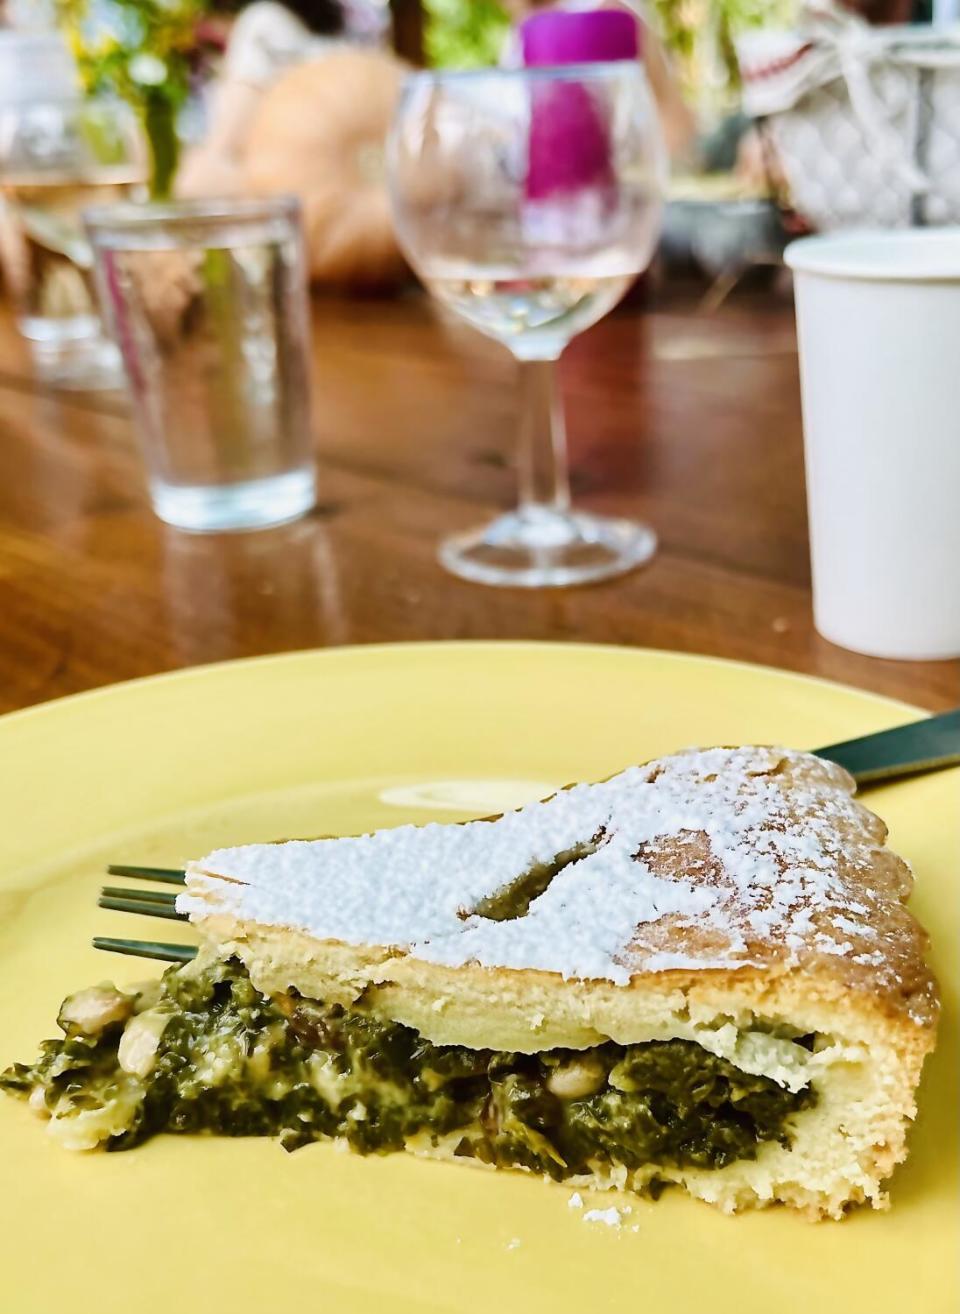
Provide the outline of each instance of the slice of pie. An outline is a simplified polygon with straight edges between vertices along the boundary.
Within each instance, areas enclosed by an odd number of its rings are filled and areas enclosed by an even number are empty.
[[[47,1042],[37,1064],[8,1069],[2,1084],[26,1095],[66,1145],[123,1149],[158,1131],[277,1135],[288,1149],[328,1136],[363,1152],[398,1150],[542,1173],[573,1186],[611,1186],[653,1193],[671,1182],[728,1211],[780,1201],[816,1216],[838,1216],[854,1201],[885,1205],[884,1181],[903,1156],[923,1059],[934,1046],[937,988],[922,956],[927,937],[905,906],[912,874],[884,845],[885,825],[852,798],[853,783],[842,770],[807,754],[751,747],[680,753],[492,819],[457,825],[406,826],[354,838],[289,842],[220,850],[190,865],[178,907],[196,924],[203,945],[196,961],[131,994],[104,986],[70,997],[60,1014],[65,1040]]]

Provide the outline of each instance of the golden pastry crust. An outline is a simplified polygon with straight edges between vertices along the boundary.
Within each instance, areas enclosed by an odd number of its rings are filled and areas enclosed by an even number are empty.
[[[810,755],[798,755],[771,762],[770,773],[783,779],[784,794],[791,803],[789,823],[802,826],[821,805],[824,791],[850,798],[849,809],[837,814],[832,824],[837,850],[829,903],[818,897],[816,888],[801,889],[792,910],[810,914],[799,933],[795,916],[789,933],[778,916],[772,916],[762,936],[752,931],[751,920],[759,906],[754,898],[747,907],[734,880],[712,853],[708,836],[701,832],[655,840],[644,848],[644,861],[663,879],[692,879],[721,891],[731,924],[740,930],[746,943],[746,956],[755,966],[770,969],[789,964],[792,971],[833,980],[842,988],[869,995],[892,1016],[905,1015],[922,1024],[935,1024],[939,1007],[937,985],[923,956],[930,939],[905,904],[913,889],[913,872],[904,860],[885,846],[887,827],[879,817],[852,799],[856,784],[844,769]],[[641,963],[681,942],[686,953],[707,958],[717,951],[709,932],[681,920],[669,917],[638,927],[630,958]],[[774,908],[776,885],[771,886],[766,908]]]

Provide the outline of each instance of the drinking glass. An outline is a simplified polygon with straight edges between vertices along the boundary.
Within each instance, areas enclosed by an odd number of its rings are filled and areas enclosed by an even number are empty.
[[[196,201],[157,205],[124,205],[86,211],[85,220],[95,256],[98,287],[104,315],[121,352],[155,510],[163,520],[182,529],[205,532],[265,527],[297,518],[315,504],[315,474],[309,420],[307,281],[299,205],[292,197],[257,200]]]
[[[519,507],[480,528],[443,541],[439,560],[455,574],[483,583],[534,587],[578,584],[616,575],[647,561],[655,551],[656,535],[644,524],[571,509],[564,428],[555,364],[568,341],[610,311],[649,262],[658,232],[663,180],[663,155],[655,111],[638,61],[539,68],[417,73],[408,80],[398,107],[389,148],[390,185],[399,238],[410,261],[432,294],[476,328],[507,346],[520,364]]]
[[[80,217],[84,207],[138,196],[147,171],[141,134],[131,109],[118,100],[85,100],[77,84],[75,69],[65,43],[55,34],[0,31],[0,247],[0,262],[16,308],[19,329],[29,344],[38,378],[55,387],[73,389],[121,387],[122,375],[117,351],[103,333],[92,280],[92,255]]]

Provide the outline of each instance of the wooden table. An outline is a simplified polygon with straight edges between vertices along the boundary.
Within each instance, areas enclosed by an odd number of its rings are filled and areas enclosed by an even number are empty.
[[[587,640],[702,652],[810,672],[938,709],[960,702],[960,663],[890,663],[856,656],[819,639],[812,627],[793,308],[770,294],[742,294],[714,315],[701,316],[680,297],[652,310],[628,304],[572,346],[563,364],[577,499],[586,507],[649,519],[661,536],[661,551],[649,568],[612,583],[561,592],[502,591],[464,583],[445,575],[434,559],[439,536],[483,519],[513,497],[514,374],[506,352],[448,320],[414,291],[387,301],[317,301],[315,309],[315,428],[322,465],[322,505],[308,520],[277,530],[235,536],[191,537],[163,526],[149,511],[125,405],[115,394],[50,394],[32,383],[23,346],[5,311],[0,319],[0,711],[179,666],[288,649],[390,640],[485,638]]]

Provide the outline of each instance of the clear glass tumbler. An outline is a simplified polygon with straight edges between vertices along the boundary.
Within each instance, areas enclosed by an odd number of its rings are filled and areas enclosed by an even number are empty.
[[[73,389],[122,387],[122,373],[117,351],[103,333],[92,280],[92,256],[80,216],[86,206],[134,198],[142,190],[146,169],[141,133],[130,107],[116,100],[87,100],[82,96],[68,49],[56,34],[0,31],[0,262],[16,308],[18,326],[29,343],[37,376],[54,387]]]
[[[299,206],[293,197],[256,200],[205,201],[95,209],[85,213],[104,316],[121,352],[156,513],[166,522],[188,531],[209,532],[264,527],[297,518],[315,504],[315,470],[310,429],[307,282]]]
[[[554,365],[569,340],[608,313],[650,261],[659,228],[664,160],[655,110],[640,64],[636,60],[559,67],[419,73],[408,80],[397,111],[389,151],[391,192],[400,241],[429,291],[473,326],[507,346],[520,364],[519,506],[487,525],[442,542],[439,559],[452,572],[480,583],[534,587],[578,584],[613,576],[647,561],[655,553],[656,535],[644,524],[571,509],[563,419]]]

